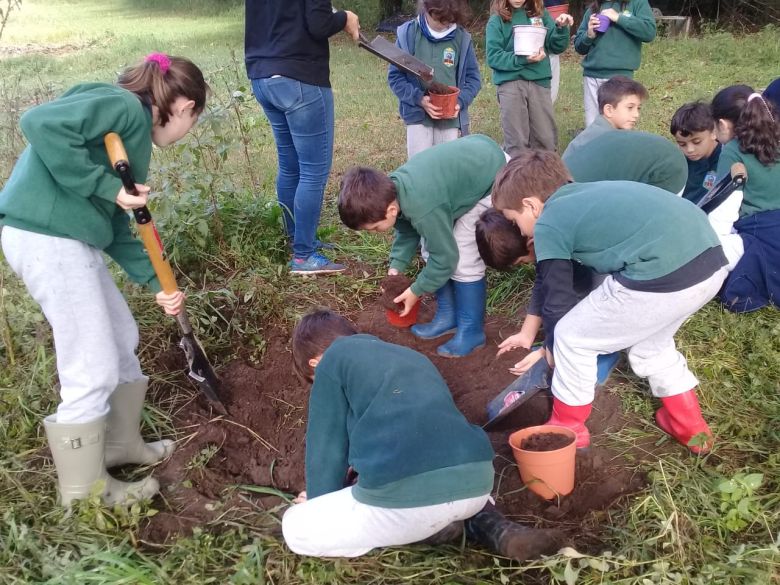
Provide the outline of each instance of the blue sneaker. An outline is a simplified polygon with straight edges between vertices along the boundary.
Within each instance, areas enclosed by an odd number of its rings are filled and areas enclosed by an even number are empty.
[[[292,259],[289,264],[291,274],[299,274],[303,275],[310,274],[325,274],[342,272],[346,270],[345,265],[332,262],[324,256],[315,252],[306,259]]]

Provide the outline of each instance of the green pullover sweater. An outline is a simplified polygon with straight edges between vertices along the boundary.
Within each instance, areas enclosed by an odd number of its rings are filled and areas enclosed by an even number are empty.
[[[612,23],[605,33],[597,33],[595,38],[591,39],[587,36],[588,22],[592,13],[590,7],[585,13],[575,38],[574,45],[576,52],[585,56],[582,62],[584,76],[604,79],[620,75],[633,78],[633,72],[639,68],[641,61],[641,46],[643,42],[650,42],[656,37],[656,22],[647,0],[630,0],[626,2],[601,1],[601,10],[612,8],[620,14],[618,21]]]
[[[743,202],[740,209],[740,217],[745,217],[761,212],[780,209],[780,160],[768,165],[763,165],[753,154],[742,152],[738,139],[733,139],[723,146],[717,166],[717,175],[720,179],[730,172],[731,166],[738,161],[745,165],[747,173],[747,179],[743,191]]]
[[[514,44],[513,25],[532,25],[540,19],[547,31],[544,47],[547,55],[563,53],[569,45],[570,27],[557,27],[548,12],[544,10],[541,17],[529,17],[523,8],[513,10],[511,21],[505,22],[497,13],[490,16],[486,30],[486,60],[492,71],[492,78],[495,85],[520,79],[535,82],[544,87],[551,87],[551,69],[549,57],[535,63],[529,63],[527,57],[514,55]]]
[[[473,208],[480,199],[489,194],[497,173],[507,162],[501,147],[487,136],[475,134],[424,150],[389,175],[395,186],[400,212],[395,225],[396,233],[390,256],[390,267],[401,271],[405,270],[423,237],[429,254],[428,262],[410,288],[416,294],[431,293],[442,287],[452,275],[458,263],[459,254],[453,231],[455,221]]]
[[[387,508],[405,508],[432,505],[489,494],[492,489],[494,473],[492,461],[494,455],[489,439],[481,428],[468,422],[456,407],[446,383],[436,368],[425,356],[406,347],[387,343],[371,335],[357,334],[336,339],[324,353],[314,372],[314,383],[311,390],[306,437],[306,491],[310,499],[342,489],[347,471],[350,466],[359,474],[352,494],[361,503]]]
[[[34,107],[23,114],[19,125],[28,142],[0,195],[0,222],[5,225],[46,235],[79,240],[104,251],[122,267],[133,281],[149,286],[155,292],[160,292],[161,288],[141,242],[134,237],[129,226],[130,216],[114,202],[122,184],[109,162],[103,140],[107,132],[117,132],[122,139],[137,182],[142,183],[146,180],[151,156],[152,144],[151,138],[152,120],[151,111],[131,92],[108,84],[92,83],[73,87],[56,100]]]

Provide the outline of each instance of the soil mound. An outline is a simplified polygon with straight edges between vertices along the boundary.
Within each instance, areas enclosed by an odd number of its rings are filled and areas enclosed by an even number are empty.
[[[186,432],[173,456],[156,468],[154,473],[163,486],[164,504],[141,534],[147,544],[162,543],[173,535],[190,532],[195,526],[216,525],[257,506],[270,511],[283,511],[284,501],[275,495],[258,495],[236,486],[266,486],[294,495],[305,488],[304,461],[308,389],[293,374],[289,331],[278,331],[267,336],[267,352],[258,368],[242,362],[229,363],[221,369],[222,395],[230,416],[215,416],[198,396],[180,408],[174,419],[178,428]],[[512,518],[564,529],[572,536],[577,535],[579,547],[598,546],[598,521],[587,521],[591,514],[610,507],[619,497],[636,491],[643,486],[643,476],[635,470],[636,463],[596,445],[578,454],[575,491],[552,505],[523,487],[506,437],[517,428],[545,423],[550,414],[551,396],[542,392],[532,399],[507,421],[505,428],[488,434],[496,451],[494,496],[499,509]],[[388,324],[380,302],[351,317],[361,332],[371,333],[387,341],[408,346],[429,356],[447,381],[459,408],[471,422],[481,425],[487,421],[486,404],[515,378],[507,369],[524,356],[520,351],[496,357],[497,343],[518,329],[518,323],[490,316],[486,321],[487,346],[462,359],[440,358],[434,350],[447,339],[425,341]],[[589,427],[594,438],[625,425],[618,397],[602,389],[597,395]],[[424,299],[419,321],[426,322],[432,317],[435,301]],[[160,363],[176,362],[177,352],[162,357]],[[278,524],[269,526],[269,531],[278,531]]]

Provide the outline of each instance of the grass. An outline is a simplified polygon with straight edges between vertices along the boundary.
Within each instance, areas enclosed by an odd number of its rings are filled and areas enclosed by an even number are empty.
[[[38,454],[44,443],[40,422],[57,404],[54,352],[45,320],[5,263],[0,261],[0,489],[0,583],[438,583],[678,583],[780,583],[780,447],[780,319],[775,308],[737,317],[711,303],[685,324],[678,344],[701,381],[700,401],[719,438],[714,454],[705,458],[687,457],[676,449],[644,468],[651,480],[645,491],[591,521],[604,527],[605,551],[592,558],[573,551],[519,566],[472,549],[411,547],[381,551],[349,562],[297,558],[269,534],[262,513],[243,513],[240,519],[209,526],[166,547],[150,549],[137,541],[139,523],[155,512],[153,505],[110,511],[89,500],[69,514],[55,506],[54,471]],[[383,64],[340,37],[332,42],[332,75],[336,104],[336,149],[320,236],[338,244],[338,256],[361,268],[364,278],[339,277],[325,282],[293,281],[282,267],[287,254],[274,201],[275,152],[268,124],[249,92],[241,61],[243,23],[240,3],[218,10],[182,0],[174,4],[51,0],[25,0],[6,30],[0,52],[0,176],[4,183],[23,144],[17,128],[19,114],[30,105],[49,99],[78,81],[113,80],[116,70],[155,49],[189,56],[202,66],[214,91],[209,110],[187,143],[155,154],[152,184],[157,195],[152,205],[167,246],[188,290],[190,313],[209,354],[220,364],[239,355],[252,362],[264,358],[264,328],[270,324],[289,324],[312,304],[327,304],[342,311],[361,306],[376,289],[376,274],[384,265],[390,240],[372,234],[348,232],[338,226],[333,200],[341,172],[356,163],[391,169],[405,160],[405,133],[386,83]],[[780,35],[775,27],[740,38],[715,31],[697,39],[658,40],[645,48],[643,66],[637,76],[650,89],[640,128],[664,135],[673,110],[684,101],[709,96],[722,85],[744,81],[761,88],[769,82],[780,58]],[[142,332],[141,359],[148,368],[174,344],[175,326],[161,317],[148,296],[119,277]],[[153,375],[153,398],[144,418],[146,435],[173,435],[170,416],[193,391],[180,377]],[[625,409],[639,413],[640,424],[602,439],[616,451],[630,453],[651,437],[651,407],[644,384],[631,377],[618,387]],[[582,124],[581,75],[576,56],[566,54],[557,115],[562,149]],[[523,307],[531,284],[531,273],[519,271],[511,274],[491,274],[491,310],[512,313]],[[483,64],[484,87],[472,108],[472,130],[500,139],[494,88]],[[204,452],[191,465],[201,467],[214,453]]]

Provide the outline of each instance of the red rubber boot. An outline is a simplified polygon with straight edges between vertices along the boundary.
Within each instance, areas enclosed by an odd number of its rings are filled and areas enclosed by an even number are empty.
[[[574,431],[576,435],[576,448],[587,448],[590,444],[590,434],[584,423],[591,414],[592,404],[577,406],[569,406],[553,396],[553,406],[551,418],[545,424],[565,427]]]
[[[713,441],[713,434],[702,416],[695,390],[693,389],[681,394],[661,398],[663,405],[655,414],[655,419],[659,427],[665,432],[690,449],[693,453],[700,454],[709,452]],[[702,447],[689,445],[690,441],[696,434],[705,433],[709,438],[706,444]]]

